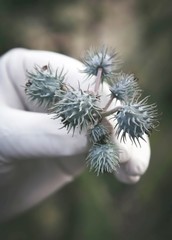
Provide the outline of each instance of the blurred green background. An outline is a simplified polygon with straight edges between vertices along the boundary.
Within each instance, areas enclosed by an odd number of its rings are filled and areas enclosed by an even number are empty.
[[[171,109],[172,93],[172,66],[172,0],[121,0],[117,1],[109,0],[72,0],[68,1],[48,0],[0,0],[0,55],[12,48],[19,47],[57,51],[79,59],[84,52],[90,45],[95,46],[103,44],[117,49],[124,61],[124,69],[130,73],[135,73],[145,94],[151,95],[150,102],[156,102],[162,115],[159,131],[155,131],[151,137],[152,155],[149,169],[137,185],[126,185],[119,182],[111,175],[106,175],[98,177],[87,171],[59,192],[51,196],[35,207],[25,213],[10,221],[0,225],[0,240],[36,240],[40,239],[59,240],[102,240],[107,239],[138,240],[153,240],[172,239],[172,176],[171,141],[172,131],[171,127],[172,113]]]

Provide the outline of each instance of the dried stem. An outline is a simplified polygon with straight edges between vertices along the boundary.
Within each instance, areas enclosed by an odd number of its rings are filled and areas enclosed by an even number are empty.
[[[94,90],[96,94],[98,93],[101,82],[102,72],[102,68],[98,68],[98,70],[95,82],[95,86]]]
[[[113,114],[114,113],[118,112],[119,111],[123,108],[122,106],[118,106],[108,111],[102,113],[102,117],[106,117]]]
[[[106,111],[107,110],[114,99],[113,95],[111,95],[110,98],[105,106],[103,110]]]

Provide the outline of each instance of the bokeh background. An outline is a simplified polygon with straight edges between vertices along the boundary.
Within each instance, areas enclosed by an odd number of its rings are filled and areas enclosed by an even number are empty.
[[[135,73],[145,94],[151,95],[150,101],[157,103],[160,113],[162,113],[159,131],[155,131],[151,137],[152,155],[150,167],[139,183],[135,185],[126,185],[119,182],[111,175],[105,175],[98,177],[86,171],[73,182],[32,209],[10,221],[0,225],[0,240],[42,240],[46,239],[53,240],[99,240],[110,239],[131,240],[135,239],[144,240],[153,240],[172,239],[172,171],[171,142],[172,131],[171,127],[172,113],[171,108],[172,92],[172,1],[168,0],[95,0],[65,0],[61,1],[55,0],[0,0],[0,55],[12,48],[21,47],[54,51],[63,53],[79,59],[88,47],[103,44],[116,49],[124,61],[124,71],[131,73]]]

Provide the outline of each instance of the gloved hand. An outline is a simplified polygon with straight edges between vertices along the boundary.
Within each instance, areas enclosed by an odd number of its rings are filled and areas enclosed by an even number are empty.
[[[19,49],[14,49],[3,55],[0,59],[0,221],[7,219],[12,216],[27,209],[40,201],[74,179],[85,167],[85,161],[88,151],[88,143],[86,133],[79,134],[76,131],[74,135],[68,134],[64,128],[60,129],[60,121],[51,119],[51,116],[44,112],[43,108],[36,106],[33,102],[29,102],[24,90],[26,82],[26,70],[32,71],[35,64],[42,66],[50,64],[54,70],[63,68],[67,73],[67,80],[73,87],[78,88],[78,81],[80,81],[80,87],[86,90],[91,81],[86,81],[84,74],[79,71],[84,67],[79,61],[57,53]],[[140,141],[142,147],[137,147],[128,140],[124,143],[114,138],[114,141],[116,141],[121,149],[120,158],[120,167],[116,175],[119,180],[126,183],[133,183],[137,182],[148,167],[150,156],[150,149],[147,137],[146,142]],[[103,93],[104,97],[108,94],[106,85]]]

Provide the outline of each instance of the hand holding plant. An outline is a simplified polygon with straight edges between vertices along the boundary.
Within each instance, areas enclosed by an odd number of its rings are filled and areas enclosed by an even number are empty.
[[[85,67],[83,71],[89,77],[84,81],[90,81],[90,85],[94,84],[94,92],[88,88],[86,91],[81,89],[78,82],[78,89],[75,89],[64,81],[66,76],[63,69],[58,69],[54,72],[49,64],[41,67],[36,65],[34,72],[27,72],[28,81],[24,90],[31,100],[37,101],[38,104],[44,105],[50,114],[52,114],[54,119],[61,119],[62,127],[66,128],[68,132],[72,130],[74,135],[77,127],[81,133],[83,129],[88,131],[88,137],[92,145],[90,148],[86,161],[92,171],[93,169],[97,174],[107,172],[113,173],[117,169],[119,161],[119,154],[120,150],[117,145],[113,142],[111,137],[112,133],[110,129],[103,124],[104,119],[110,116],[114,121],[114,127],[117,138],[125,142],[127,135],[131,141],[139,147],[140,143],[139,140],[144,138],[145,134],[150,135],[151,131],[157,126],[157,110],[155,104],[148,105],[148,97],[141,99],[141,90],[136,79],[133,74],[126,74],[120,71],[120,61],[116,52],[110,51],[104,47],[99,50],[89,50],[82,61]],[[109,84],[109,88],[108,103],[103,107],[99,107],[101,98],[100,87],[105,81]],[[91,82],[91,76],[95,76],[95,82]],[[114,106],[109,110],[110,106]],[[118,100],[118,105],[115,104]]]

